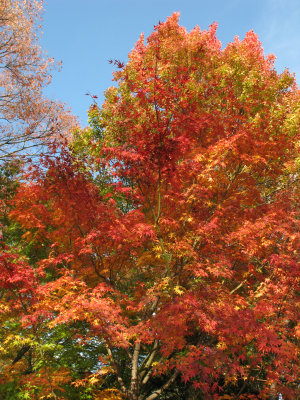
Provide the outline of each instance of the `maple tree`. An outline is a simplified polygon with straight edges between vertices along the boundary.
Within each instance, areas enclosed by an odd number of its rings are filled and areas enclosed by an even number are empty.
[[[38,146],[54,138],[66,139],[66,134],[73,123],[73,119],[63,104],[47,99],[43,94],[43,89],[51,82],[51,71],[55,65],[53,59],[46,57],[39,45],[39,39],[41,28],[40,24],[43,0],[0,0],[0,7],[0,133],[0,162],[10,159],[20,154],[31,155],[40,150]]]
[[[273,56],[265,56],[257,36],[250,31],[241,42],[237,37],[223,49],[216,36],[216,24],[203,32],[197,27],[189,33],[178,24],[178,14],[174,13],[167,21],[158,25],[145,43],[142,35],[130,54],[128,64],[116,63],[119,68],[113,76],[118,86],[107,89],[103,107],[93,104],[89,112],[90,128],[74,134],[73,143],[54,157],[45,157],[42,164],[32,168],[16,192],[10,217],[23,233],[19,247],[29,249],[23,261],[5,249],[0,272],[4,282],[1,318],[8,322],[11,311],[18,326],[3,322],[11,341],[4,352],[1,382],[13,379],[20,393],[31,393],[32,398],[77,398],[146,400],[163,399],[259,399],[276,398],[280,392],[285,399],[296,399],[298,389],[298,348],[299,330],[296,299],[299,277],[297,260],[299,181],[299,159],[297,153],[299,144],[300,94],[293,76],[287,71],[277,74]],[[30,348],[16,362],[16,339]],[[84,354],[90,362],[81,364],[80,354]],[[12,303],[12,293],[18,293],[18,303]],[[27,307],[21,310],[19,301]]]

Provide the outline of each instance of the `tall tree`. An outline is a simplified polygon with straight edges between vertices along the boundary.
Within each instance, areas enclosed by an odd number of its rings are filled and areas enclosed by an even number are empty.
[[[72,119],[63,105],[43,97],[43,88],[51,81],[51,70],[55,66],[53,59],[46,57],[39,45],[39,39],[41,27],[40,23],[43,0],[0,0],[0,162],[14,155],[22,153],[29,154],[36,152],[36,147],[56,137],[65,138]]]
[[[215,25],[203,32],[197,27],[190,32],[178,25],[178,13],[158,25],[145,44],[142,36],[129,56],[127,65],[117,62],[119,69],[114,75],[118,86],[108,89],[102,109],[95,105],[90,108],[91,128],[77,135],[70,152],[60,153],[56,160],[48,158],[42,167],[37,167],[18,191],[11,216],[25,231],[23,239],[36,249],[46,246],[48,251],[36,265],[36,275],[41,282],[35,290],[35,300],[27,317],[30,327],[36,322],[46,338],[50,340],[60,327],[72,333],[72,339],[81,346],[94,345],[99,361],[75,373],[69,366],[69,377],[73,386],[89,388],[96,399],[152,400],[165,398],[242,399],[265,399],[281,392],[285,399],[296,399],[298,387],[298,336],[296,292],[299,279],[297,259],[299,180],[297,149],[299,142],[300,95],[292,75],[285,71],[280,75],[275,71],[273,55],[266,58],[256,35],[250,31],[241,42],[238,37],[223,50],[217,38]],[[64,398],[62,383],[56,385],[59,361],[62,356],[62,347],[48,355],[48,378],[52,383],[52,396]],[[39,371],[39,356],[36,347],[31,361],[35,366],[26,379],[34,385]],[[14,375],[22,374],[21,367]]]

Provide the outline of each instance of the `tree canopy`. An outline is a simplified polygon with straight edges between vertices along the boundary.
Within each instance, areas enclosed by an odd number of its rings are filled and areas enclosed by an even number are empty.
[[[104,105],[93,104],[89,111],[90,127],[73,133],[72,143],[45,157],[28,171],[10,203],[10,222],[5,230],[9,243],[3,243],[0,261],[1,292],[0,369],[0,393],[10,393],[6,399],[16,398],[148,400],[161,399],[276,399],[280,392],[285,399],[296,399],[298,391],[298,348],[299,330],[296,298],[299,281],[297,246],[299,239],[299,140],[300,94],[293,77],[287,70],[280,74],[275,71],[274,56],[265,56],[256,33],[248,32],[243,40],[236,38],[223,49],[217,37],[215,23],[206,32],[197,27],[189,32],[178,24],[179,15],[175,12],[166,22],[158,24],[146,42],[142,34],[129,56],[128,64],[116,61],[115,85],[106,91]]]

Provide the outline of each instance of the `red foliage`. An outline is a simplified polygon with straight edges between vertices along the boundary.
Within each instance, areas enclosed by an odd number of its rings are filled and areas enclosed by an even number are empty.
[[[88,154],[95,169],[104,167],[111,180],[103,190],[93,182],[93,175],[86,172],[86,167],[67,155],[60,155],[21,187],[15,199],[12,216],[26,231],[24,238],[51,245],[49,256],[39,262],[40,268],[57,270],[56,279],[40,287],[36,312],[53,312],[50,326],[72,320],[88,321],[91,329],[106,346],[119,387],[131,399],[137,399],[155,374],[166,374],[165,385],[145,397],[150,400],[172,385],[180,374],[184,383],[190,382],[208,398],[264,398],[274,387],[288,399],[294,399],[297,391],[297,315],[296,292],[299,274],[296,256],[299,234],[297,214],[297,146],[299,142],[299,93],[291,75],[286,71],[278,76],[273,65],[273,57],[265,57],[256,35],[250,31],[242,41],[236,39],[223,50],[215,35],[216,25],[203,32],[197,27],[189,33],[178,25],[178,15],[174,14],[166,22],[158,25],[145,44],[142,36],[130,55],[128,64],[114,74],[119,88],[109,88],[102,109],[92,105],[90,116],[94,130],[81,133],[89,136]],[[121,361],[113,357],[112,348],[126,349],[132,381],[127,388],[119,368]]]

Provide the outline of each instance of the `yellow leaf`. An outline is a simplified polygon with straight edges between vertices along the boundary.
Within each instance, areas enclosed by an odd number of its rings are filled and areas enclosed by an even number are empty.
[[[89,379],[89,383],[92,385],[93,385],[99,382],[99,379],[94,376],[93,376]]]
[[[175,286],[174,288],[174,292],[179,295],[182,295],[184,292],[185,291],[183,287],[179,286]]]

